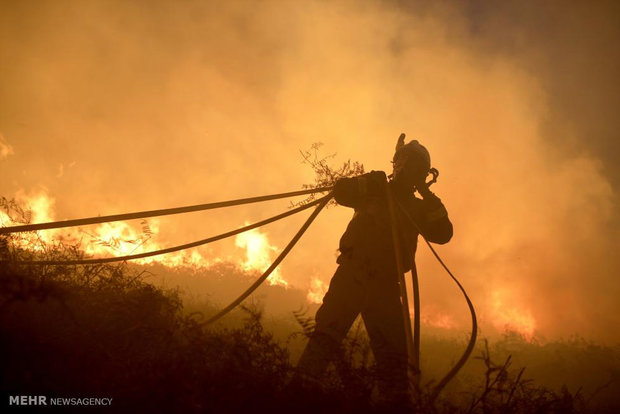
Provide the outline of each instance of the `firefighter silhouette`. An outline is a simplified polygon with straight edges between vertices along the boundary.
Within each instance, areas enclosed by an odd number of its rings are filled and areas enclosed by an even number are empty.
[[[388,185],[395,200],[406,209],[428,241],[440,244],[448,243],[454,231],[446,210],[440,199],[430,191],[425,180],[431,170],[430,153],[416,140],[404,144],[405,137],[402,133],[398,140],[393,160],[393,174],[388,178],[383,171],[373,171],[356,177],[339,179],[334,185],[334,197],[339,204],[354,208],[354,215],[339,242],[338,266],[321,306],[317,311],[315,328],[298,363],[298,372],[308,378],[319,379],[336,353],[356,318],[360,313],[367,330],[376,364],[379,382],[379,394],[386,399],[406,399],[408,394],[407,367],[407,348],[391,225],[387,197]],[[418,230],[396,210],[396,218],[403,271],[415,270],[414,256],[417,245]],[[421,198],[414,196],[416,190]]]

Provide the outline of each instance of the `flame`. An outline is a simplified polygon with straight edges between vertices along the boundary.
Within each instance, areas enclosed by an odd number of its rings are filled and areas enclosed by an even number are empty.
[[[27,193],[20,189],[15,195],[15,201],[20,205],[25,207],[26,217],[16,217],[17,220],[22,219],[28,220],[32,223],[41,223],[53,220],[55,200],[47,194],[47,189],[43,187],[38,190]],[[61,238],[59,229],[50,231],[37,233],[25,233],[21,234],[15,239],[18,246],[22,248],[29,248],[34,251],[42,251],[45,244],[50,243],[57,239]],[[12,220],[10,216],[3,212],[0,216],[2,225],[8,225],[21,224]]]
[[[310,287],[307,294],[306,298],[308,302],[318,304],[322,303],[323,298],[328,290],[328,285],[320,279],[314,276],[311,281]]]
[[[126,222],[103,223],[95,228],[93,232],[89,233],[91,240],[85,249],[85,253],[96,256],[106,255],[119,256],[137,254],[164,248],[156,239],[159,229],[159,221],[154,219],[149,222],[142,221],[139,232]],[[134,260],[135,263],[142,264],[159,263],[170,268],[179,266],[194,267],[205,267],[211,264],[198,250],[192,249]]]
[[[245,270],[257,270],[263,272],[271,265],[273,253],[278,250],[276,246],[271,246],[265,233],[261,233],[258,229],[252,229],[237,236],[235,240],[235,245],[246,250],[246,260],[241,263]],[[270,285],[275,285],[288,286],[288,282],[283,279],[278,266],[271,274],[267,280]],[[246,225],[250,223],[246,222]]]
[[[28,195],[23,192],[24,191],[18,193],[17,198],[19,200],[25,201],[28,205],[32,215],[31,220],[32,223],[40,223],[50,221],[52,221],[54,215],[53,208],[55,203],[54,199],[48,196],[46,190]]]
[[[456,324],[451,316],[443,313],[432,313],[430,314],[425,314],[421,315],[422,322],[430,326],[445,329],[452,329],[456,327]]]
[[[159,220],[153,220],[140,222],[140,229],[136,229],[134,224],[123,222],[105,223],[85,229],[53,229],[32,233],[23,233],[16,241],[19,247],[42,252],[46,243],[52,243],[59,240],[76,243],[83,239],[85,234],[89,238],[83,249],[87,255],[96,257],[115,256],[122,256],[162,249],[161,244],[156,239],[159,232]],[[246,249],[246,257],[241,264],[245,270],[265,271],[272,264],[272,257],[278,249],[270,244],[266,234],[256,229],[237,235],[234,245]],[[47,189],[43,188],[38,191],[27,193],[21,190],[15,196],[16,201],[30,212],[30,222],[34,224],[56,220],[54,211],[55,199],[48,194]],[[178,252],[138,259],[133,262],[140,264],[160,263],[168,267],[186,266],[199,268],[208,266],[213,263],[205,258],[196,248]],[[267,280],[270,285],[288,286],[288,282],[283,279],[280,268],[276,268]],[[5,225],[17,224],[5,212],[0,212],[0,224]]]
[[[0,211],[0,227],[10,226],[16,223],[14,223],[14,222],[8,214],[3,211]]]
[[[150,232],[139,234],[128,224],[124,222],[115,222],[113,223],[104,223],[96,227],[93,233],[89,233],[93,242],[88,244],[85,250],[87,254],[95,255],[105,253],[109,253],[113,255],[120,256],[129,255],[144,252],[144,246],[152,236]],[[149,250],[159,248],[156,242],[149,243]]]
[[[15,241],[18,246],[36,251],[43,251],[46,243],[52,243],[59,240],[77,242],[86,235],[90,237],[84,248],[85,253],[96,257],[128,255],[161,249],[161,244],[156,240],[159,232],[159,220],[152,219],[148,222],[142,221],[138,230],[135,225],[124,222],[105,223],[85,229],[54,229],[32,233],[19,234]],[[522,305],[523,301],[517,300],[515,291],[503,288],[492,290],[489,309],[493,326],[500,331],[504,330],[515,331],[529,341],[533,338],[537,326],[536,321],[530,310]],[[273,257],[278,249],[270,244],[267,235],[256,229],[237,235],[235,242],[236,247],[245,249],[245,260],[240,261],[244,270],[257,270],[263,272],[271,265]],[[41,188],[26,194],[22,189],[15,194],[16,202],[30,212],[30,223],[37,223],[55,221],[55,199],[49,195],[47,189]],[[140,264],[158,263],[171,268],[182,266],[198,268],[208,266],[221,259],[207,260],[197,248],[158,256],[145,258],[134,261]],[[453,329],[456,325],[451,316],[437,311],[423,312],[423,322],[431,326],[446,329]],[[307,302],[320,304],[328,289],[328,283],[317,277],[313,277],[306,295]],[[267,281],[271,285],[289,286],[288,282],[283,279],[280,268],[276,268]],[[17,224],[8,214],[0,210],[0,225],[6,226]]]
[[[492,301],[491,305],[492,311],[492,322],[496,329],[516,332],[523,336],[528,341],[532,340],[536,327],[536,321],[529,309],[523,307],[515,306],[513,296],[505,290],[494,290],[491,297]]]
[[[90,238],[84,248],[85,254],[99,257],[104,256],[121,256],[162,249],[161,245],[155,239],[159,231],[159,222],[154,219],[148,222],[142,220],[140,230],[136,230],[133,226],[125,222],[104,223],[88,230],[80,229],[53,229],[32,233],[22,233],[16,240],[19,247],[37,251],[43,250],[45,244],[60,240],[75,244],[86,235]],[[30,222],[36,224],[55,220],[55,199],[48,194],[47,189],[43,188],[38,191],[27,193],[21,190],[16,193],[15,200],[30,213]],[[191,267],[205,267],[211,264],[197,249],[185,250],[178,252],[135,260],[139,264],[147,264],[156,262],[168,267],[186,266]],[[11,219],[5,212],[0,212],[0,225],[6,225],[20,224]]]

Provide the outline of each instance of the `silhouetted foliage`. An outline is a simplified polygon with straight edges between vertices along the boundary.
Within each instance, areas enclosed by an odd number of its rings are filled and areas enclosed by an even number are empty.
[[[364,173],[364,167],[361,162],[348,160],[339,167],[333,167],[329,165],[329,160],[333,159],[336,154],[323,155],[319,152],[323,144],[319,142],[313,144],[308,150],[301,150],[300,153],[302,157],[302,163],[311,167],[315,174],[315,182],[311,184],[304,184],[302,188],[307,189],[327,187],[333,186],[337,180],[341,178],[357,176]],[[292,206],[297,206],[309,203],[318,197],[316,192],[302,201],[297,203],[293,203]],[[326,206],[335,205],[335,201],[331,200]]]
[[[146,282],[147,268],[154,273],[158,268],[121,265],[27,267],[4,262],[0,269],[0,387],[5,402],[9,395],[47,395],[51,397],[113,397],[113,412],[236,412],[244,410],[283,412],[394,412],[398,407],[383,406],[376,385],[378,378],[367,336],[361,323],[356,324],[321,382],[294,381],[295,371],[290,347],[277,340],[263,323],[263,310],[258,305],[246,305],[239,310],[244,320],[231,326],[226,321],[214,327],[204,327],[201,309],[186,310],[179,290],[165,289]],[[478,359],[470,361],[464,371],[432,407],[425,392],[432,383],[426,385],[414,406],[401,408],[413,412],[464,413],[548,413],[616,412],[618,407],[618,350],[579,342],[557,342],[544,345],[530,344],[516,337],[508,337],[491,347],[485,342]],[[545,388],[527,378],[528,367],[511,368],[515,360],[512,354],[537,353],[547,360],[568,355],[573,361],[600,373],[609,368],[610,378],[589,386],[589,391]],[[13,246],[13,236],[5,236],[0,258],[4,260],[17,257],[75,258],[84,254],[74,246],[55,244],[34,252]],[[435,352],[431,358],[449,363],[454,350],[462,346],[458,341],[430,338],[422,346]],[[299,325],[290,337],[303,337],[312,333],[313,323],[302,310],[295,315]],[[444,367],[422,366],[428,378],[437,377]],[[559,371],[564,375],[557,381],[569,381],[568,370]],[[232,270],[221,266],[213,271],[227,274]],[[205,313],[214,311],[214,307],[205,307]]]

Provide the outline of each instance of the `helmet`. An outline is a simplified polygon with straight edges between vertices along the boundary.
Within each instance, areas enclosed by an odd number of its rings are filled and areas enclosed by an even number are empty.
[[[424,181],[431,168],[431,164],[430,155],[427,149],[416,140],[413,140],[406,144],[404,143],[405,135],[403,132],[399,137],[397,142],[393,159],[394,171],[394,178],[399,180],[406,175],[407,181],[417,182]]]

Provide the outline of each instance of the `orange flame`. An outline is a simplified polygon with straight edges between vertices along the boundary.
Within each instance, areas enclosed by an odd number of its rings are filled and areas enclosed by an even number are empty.
[[[257,229],[253,229],[238,235],[235,240],[235,245],[246,250],[246,260],[241,263],[245,270],[257,270],[263,272],[272,264],[272,257],[277,250],[277,247],[270,245],[266,234],[261,232]],[[275,285],[288,286],[288,282],[284,280],[278,266],[271,274],[267,280],[270,285]]]
[[[96,256],[121,256],[146,252],[163,248],[155,239],[159,229],[159,222],[154,219],[149,222],[143,221],[139,230],[124,222],[103,223],[97,226],[92,230],[78,230],[54,229],[21,235],[17,242],[20,247],[36,251],[42,250],[43,246],[39,241],[46,243],[51,243],[60,239],[71,242],[77,242],[85,234],[91,238],[84,249],[86,254]],[[49,195],[44,187],[42,190],[29,193],[20,190],[15,197],[16,201],[31,213],[30,222],[36,224],[55,220],[54,206],[56,201]],[[197,249],[156,256],[135,260],[135,263],[144,264],[157,262],[168,267],[186,266],[195,267],[201,267],[208,266],[211,262],[204,258]],[[5,225],[17,224],[5,212],[0,212],[0,224]]]
[[[28,194],[25,191],[21,190],[16,193],[15,198],[18,204],[26,206],[26,211],[30,214],[27,218],[33,223],[38,223],[52,221],[54,215],[53,211],[55,200],[47,195],[47,189],[42,188],[38,191],[34,191]],[[29,248],[34,251],[42,251],[45,244],[50,243],[59,237],[59,231],[56,230],[34,234],[30,233],[20,234],[16,241],[21,248]],[[3,225],[12,225],[20,223],[13,222],[9,216],[3,212],[0,216]]]
[[[147,223],[143,221],[139,230],[124,222],[105,223],[94,227],[90,230],[69,231],[65,229],[55,229],[21,235],[17,241],[20,247],[38,251],[43,249],[43,243],[49,243],[62,239],[66,241],[76,241],[86,233],[91,239],[84,249],[88,255],[99,256],[119,256],[161,249],[162,247],[156,239],[159,231],[159,222],[154,218]],[[514,291],[505,289],[495,289],[492,293],[489,309],[493,326],[499,330],[509,330],[517,332],[527,340],[531,340],[536,330],[536,321],[530,310],[522,304]],[[245,249],[245,259],[240,261],[244,269],[263,271],[269,267],[278,249],[270,244],[267,235],[256,229],[237,235],[235,242],[236,246]],[[55,221],[55,199],[49,196],[46,188],[28,193],[20,191],[14,196],[17,201],[31,211],[30,222],[35,223]],[[159,263],[168,267],[205,267],[219,260],[208,261],[196,248],[179,252],[136,260],[140,264]],[[441,312],[423,312],[423,322],[431,326],[446,329],[452,329],[457,326],[452,317]],[[307,302],[320,304],[328,288],[328,283],[317,277],[313,277],[306,295]],[[282,276],[280,268],[276,268],[267,281],[271,285],[290,286]],[[0,211],[0,225],[16,225],[6,213]]]
[[[443,313],[432,313],[430,314],[422,314],[421,316],[422,322],[430,326],[445,329],[452,329],[456,327],[456,324],[451,316]]]
[[[526,340],[531,341],[535,332],[536,326],[536,321],[529,309],[514,304],[514,296],[505,290],[494,290],[492,293],[492,301],[491,305],[492,315],[492,322],[496,329],[501,330],[514,331],[523,336]]]
[[[313,277],[311,281],[310,287],[307,294],[306,298],[308,302],[318,304],[322,303],[323,298],[328,290],[328,285],[321,280],[317,277]]]

